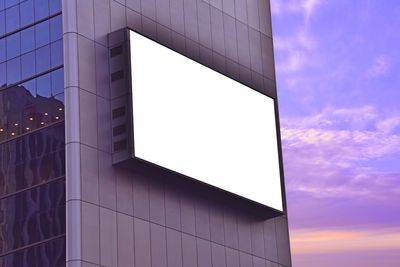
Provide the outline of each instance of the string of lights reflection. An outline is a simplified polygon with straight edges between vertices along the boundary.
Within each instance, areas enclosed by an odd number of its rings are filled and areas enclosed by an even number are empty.
[[[10,125],[13,125],[14,127],[18,127],[14,130],[16,131],[11,131],[10,135],[13,137],[15,137],[21,125],[21,123],[17,122],[14,123]],[[50,125],[54,123],[55,122],[50,122],[40,121],[40,125],[43,126]],[[54,117],[57,123],[61,118],[61,116],[59,115]],[[44,119],[45,118],[49,116],[49,112],[45,112],[41,115],[44,115]],[[6,132],[4,128],[0,128],[0,135]],[[31,127],[25,127],[24,130],[26,131],[30,131],[31,129]],[[35,121],[35,118],[33,117],[29,117],[29,121]],[[58,111],[63,111],[63,108],[59,106]]]

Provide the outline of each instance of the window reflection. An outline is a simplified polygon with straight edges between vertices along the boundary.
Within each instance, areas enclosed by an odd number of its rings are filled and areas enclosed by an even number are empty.
[[[58,181],[43,185],[16,195],[6,198],[0,200],[0,235],[0,255],[12,250],[56,236],[63,234],[65,230],[65,184],[64,180]]]
[[[63,79],[62,75],[63,69],[59,69],[53,73],[50,73],[29,81],[21,85],[17,85],[5,90],[0,91],[0,143],[10,139],[15,138],[19,135],[30,132],[40,128],[48,126],[61,121],[64,119],[64,102],[60,100],[60,96],[56,97],[54,93],[62,93],[63,89]]]
[[[27,249],[19,251],[15,253],[0,258],[0,266],[15,267],[60,267],[65,266],[65,254],[66,250],[65,243],[65,237],[63,237]]]

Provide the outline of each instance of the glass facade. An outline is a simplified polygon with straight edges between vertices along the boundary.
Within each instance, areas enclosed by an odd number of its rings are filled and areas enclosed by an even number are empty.
[[[0,0],[0,266],[65,266],[65,147],[63,58],[61,0]]]

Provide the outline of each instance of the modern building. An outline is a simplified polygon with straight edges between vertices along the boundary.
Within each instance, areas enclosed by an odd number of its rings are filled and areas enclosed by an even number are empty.
[[[0,0],[0,266],[86,266],[184,267],[189,266],[236,267],[290,267],[291,263],[280,141],[269,0]],[[149,47],[158,46],[187,60],[188,73],[182,73],[182,81],[190,74],[200,77],[200,72],[190,73],[189,65],[197,64],[216,77],[251,94],[256,94],[255,98],[272,103],[275,143],[279,190],[265,188],[267,198],[277,192],[279,200],[276,206],[240,191],[246,187],[263,192],[263,188],[251,182],[252,170],[240,180],[242,187],[231,189],[229,180],[223,185],[217,183],[218,176],[206,181],[199,176],[154,161],[139,154],[137,110],[131,95],[135,93],[137,72],[132,66],[139,60],[132,55],[141,37]],[[204,170],[209,171],[206,162],[200,159],[193,164]],[[176,62],[159,59],[162,63],[174,70]],[[156,70],[147,81],[161,79]],[[239,163],[255,156],[241,154]],[[226,102],[220,100],[222,110],[227,110]],[[217,153],[217,147],[213,145],[209,154]],[[242,164],[228,164],[233,170]],[[234,95],[226,94],[227,103]],[[164,131],[155,131],[160,137]]]

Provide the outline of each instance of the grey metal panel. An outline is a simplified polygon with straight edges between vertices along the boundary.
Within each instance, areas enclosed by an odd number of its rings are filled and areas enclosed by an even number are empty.
[[[167,238],[167,256],[168,266],[181,267],[182,267],[182,243],[181,232],[171,229],[167,228],[166,230]]]
[[[183,267],[197,267],[197,254],[196,239],[194,236],[182,233],[182,250],[183,256],[182,254],[183,260]]]
[[[249,254],[241,252],[239,252],[240,266],[241,267],[251,267],[253,266],[252,261],[252,256]]]
[[[265,256],[264,237],[264,226],[263,221],[257,220],[251,224],[251,230],[252,250],[252,254],[259,257],[264,258]]]
[[[178,192],[173,189],[173,187],[167,185],[165,189],[165,199],[166,221],[166,226],[167,226],[174,229],[179,230],[181,229],[181,220],[180,215],[181,217],[180,208],[180,202]]]
[[[230,267],[226,265],[226,258],[225,251],[225,247],[221,245],[213,243],[211,243],[212,253],[212,266],[225,267]]]
[[[149,186],[149,195],[150,217],[150,221],[154,222],[158,224],[165,225],[165,209],[164,192],[164,188],[162,184],[156,183],[151,183]]]
[[[132,174],[133,186],[133,194],[134,216],[145,220],[149,220],[149,190],[147,178],[140,175],[137,175],[133,176]]]
[[[149,222],[139,219],[134,218],[134,224],[135,256],[135,267],[151,267],[151,255],[150,234],[150,226]]]
[[[225,244],[224,227],[223,208],[219,207],[221,206],[216,206],[212,205],[211,207],[210,205],[210,222],[211,240],[219,244]]]
[[[208,203],[206,203],[202,200],[196,199],[195,206],[196,229],[196,236],[201,237],[208,240],[210,239],[210,227],[209,210]]]
[[[210,242],[199,238],[196,239],[197,243],[197,252],[198,258],[197,256],[198,263],[198,267],[212,267],[211,249],[211,245]]]
[[[151,245],[151,252],[152,266],[156,267],[167,267],[167,252],[166,254],[167,248],[165,228],[165,227],[155,224],[151,223],[150,225]]]
[[[240,265],[239,255],[239,251],[235,249],[229,248],[227,246],[226,251],[226,260],[227,266],[232,267],[239,267]]]
[[[291,261],[289,243],[289,236],[287,223],[287,219],[284,217],[277,217],[276,219],[275,217],[276,231],[277,246],[278,256],[278,262],[283,265],[287,266],[291,266]]]

